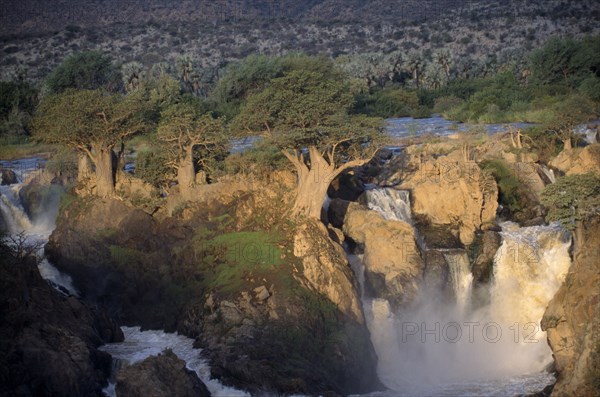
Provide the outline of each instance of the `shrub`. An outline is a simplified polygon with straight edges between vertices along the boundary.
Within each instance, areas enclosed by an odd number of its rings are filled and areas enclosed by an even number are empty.
[[[600,177],[591,173],[578,175],[566,176],[557,179],[556,183],[546,186],[541,194],[541,203],[549,209],[548,213],[546,217],[547,221],[558,221],[569,229],[573,230],[577,221],[585,220],[590,217],[600,215]]]
[[[482,163],[482,169],[490,171],[498,185],[499,191],[499,201],[503,206],[507,207],[510,212],[514,214],[523,210],[525,206],[523,200],[525,196],[522,184],[518,179],[508,164],[502,160],[490,160]]]

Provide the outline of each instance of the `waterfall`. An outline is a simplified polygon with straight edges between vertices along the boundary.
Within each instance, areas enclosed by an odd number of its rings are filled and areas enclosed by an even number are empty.
[[[464,250],[440,250],[448,266],[449,282],[455,297],[449,300],[446,292],[439,288],[423,286],[416,301],[394,313],[387,300],[371,298],[362,294],[363,309],[373,345],[378,358],[377,372],[381,381],[389,390],[377,396],[500,396],[533,393],[542,389],[554,381],[554,376],[543,370],[552,361],[552,355],[540,326],[540,321],[548,303],[563,282],[571,262],[569,252],[571,241],[569,233],[558,225],[526,227],[521,228],[512,223],[503,223],[501,232],[502,242],[494,258],[493,281],[489,286],[491,301],[486,307],[474,307],[470,303],[473,278],[468,257]],[[383,214],[388,219],[410,219],[408,194],[395,194],[393,189],[375,189],[367,193],[367,206]],[[349,255],[350,264],[363,290],[364,268],[361,255]]]
[[[464,312],[469,309],[471,295],[473,276],[470,270],[470,265],[467,253],[463,250],[458,250],[455,252],[449,252],[443,253],[445,260],[449,267],[450,278],[458,309],[462,312]]]
[[[368,208],[379,212],[387,220],[399,220],[411,224],[412,222],[410,199],[409,191],[405,190],[399,190],[391,188],[378,188],[365,191],[366,203]]]
[[[26,214],[20,201],[19,192],[23,185],[23,181],[33,171],[39,169],[40,159],[33,158],[1,163],[2,167],[12,169],[17,175],[21,182],[8,186],[0,186],[0,216],[4,222],[6,228],[5,232],[17,242],[22,238],[15,235],[22,233],[24,238],[23,244],[34,247],[38,247],[37,256],[42,259],[38,262],[38,269],[42,278],[48,281],[60,294],[78,296],[78,292],[73,285],[71,277],[60,272],[45,258],[43,247],[47,241],[54,227],[54,222],[44,219],[37,222],[32,221]],[[59,200],[54,200],[57,207]],[[11,244],[10,237],[8,241]]]
[[[491,296],[490,313],[498,322],[507,326],[518,341],[522,353],[528,352],[522,357],[521,362],[527,362],[531,370],[540,370],[552,361],[550,349],[545,341],[547,336],[541,330],[540,321],[548,303],[564,281],[571,263],[569,252],[571,241],[570,233],[557,224],[519,228],[515,223],[508,222],[501,225],[503,242],[495,256],[494,263],[494,282],[491,288]]]
[[[186,362],[186,368],[195,372],[205,384],[213,397],[248,397],[248,393],[222,385],[219,381],[211,378],[209,365],[206,360],[200,357],[201,350],[193,347],[194,340],[178,334],[153,330],[141,331],[139,327],[122,327],[125,338],[124,342],[105,344],[99,348],[113,356],[113,368],[117,369],[125,363],[132,364],[139,362],[153,355],[157,355],[166,349],[170,349],[181,359]],[[111,397],[116,397],[114,378],[103,391]]]
[[[554,172],[552,169],[550,169],[544,165],[540,165],[540,168],[542,172],[550,183],[555,183],[556,180]]]
[[[18,196],[19,186],[12,185],[14,186],[2,186],[0,189],[0,215],[4,221],[8,234],[16,234],[32,228],[32,225],[23,208],[19,203]]]

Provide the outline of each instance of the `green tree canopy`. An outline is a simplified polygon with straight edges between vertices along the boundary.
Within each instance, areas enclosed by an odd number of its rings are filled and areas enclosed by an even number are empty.
[[[555,135],[563,142],[566,149],[572,148],[571,138],[573,137],[575,127],[580,124],[586,122],[596,116],[596,106],[591,100],[584,96],[580,95],[572,95],[554,105],[552,109],[552,116],[544,125],[547,131]]]
[[[529,59],[530,68],[535,82],[543,84],[548,84],[564,82],[573,87],[578,86],[581,82],[592,74],[600,77],[600,36],[596,36],[577,41],[570,38],[565,38],[553,37],[541,48],[532,52]]]
[[[546,219],[550,221],[558,221],[571,230],[575,228],[575,223],[586,219],[590,217],[600,215],[600,177],[591,173],[586,174],[561,177],[557,179],[556,183],[546,186],[541,194],[541,203],[548,208],[548,213]]]
[[[306,69],[293,69],[282,76],[272,79],[267,87],[259,93],[251,95],[232,124],[234,130],[251,135],[260,134],[281,149],[286,158],[294,165],[298,174],[298,193],[294,207],[295,214],[318,218],[329,185],[336,176],[349,168],[362,165],[372,157],[383,141],[382,126],[382,119],[363,116],[354,116],[349,113],[354,103],[354,94],[351,90],[345,75],[336,70],[332,64],[320,60]],[[322,68],[314,68],[317,64]]]
[[[143,98],[142,92],[126,96],[119,94],[108,94],[99,90],[78,90],[68,89],[62,93],[45,97],[41,102],[33,122],[33,133],[37,138],[48,143],[60,144],[74,149],[87,155],[96,168],[97,193],[101,196],[111,196],[114,192],[114,181],[112,161],[112,148],[126,137],[147,130],[149,120],[153,119],[147,115],[149,110],[147,103]]]
[[[181,192],[195,185],[196,181],[195,163],[194,158],[205,164],[213,155],[219,154],[228,143],[227,135],[225,131],[223,120],[218,118],[214,118],[211,112],[206,111],[199,100],[189,97],[187,100],[173,104],[164,110],[161,114],[161,118],[158,128],[157,137],[164,147],[170,163],[177,171],[177,179]],[[200,148],[202,150],[194,150]]]
[[[68,57],[48,76],[45,82],[49,92],[53,94],[60,93],[70,88],[87,90],[104,89],[110,91],[116,91],[121,83],[120,71],[113,65],[110,57],[94,51],[76,53]]]

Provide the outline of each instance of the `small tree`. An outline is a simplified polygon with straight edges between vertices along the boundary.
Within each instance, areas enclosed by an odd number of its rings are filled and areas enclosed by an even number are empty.
[[[210,156],[228,143],[222,119],[215,119],[210,112],[204,112],[201,105],[195,100],[190,99],[185,101],[171,105],[162,113],[157,136],[159,141],[163,143],[168,154],[170,162],[177,172],[177,181],[181,192],[193,187],[196,182],[196,176],[194,160],[195,148],[202,147],[204,156]]]
[[[557,179],[556,183],[546,186],[541,194],[541,203],[548,208],[547,220],[552,221],[558,221],[571,230],[575,228],[576,222],[584,220],[587,218],[600,215],[600,177],[591,173],[586,174],[561,177]]]
[[[71,55],[48,76],[45,83],[50,93],[55,94],[60,93],[70,88],[91,90],[98,89],[103,89],[114,91],[119,87],[121,78],[118,69],[113,65],[110,57],[94,51],[89,51]]]
[[[118,94],[109,94],[96,90],[84,90],[78,91],[70,89],[60,94],[46,97],[41,102],[33,122],[33,133],[37,138],[48,143],[60,144],[70,147],[87,156],[92,162],[95,169],[97,196],[106,197],[114,194],[113,148],[125,138],[136,133],[143,131],[148,125],[148,118],[145,112],[147,110],[146,103],[140,95],[133,95],[125,96]]]
[[[331,64],[324,61],[324,68],[307,70],[295,69],[278,78],[273,79],[264,90],[249,97],[233,124],[235,129],[253,135],[260,134],[281,149],[284,155],[294,166],[298,174],[297,194],[293,209],[294,214],[315,218],[319,218],[328,188],[333,179],[346,170],[362,165],[369,161],[375,153],[383,139],[381,119],[362,116],[353,116],[349,114],[355,98],[344,80],[345,76],[334,70]]]
[[[563,143],[565,149],[572,149],[572,140],[574,133],[574,127],[589,120],[595,116],[595,107],[594,103],[584,96],[578,95],[574,95],[558,103],[553,109],[553,116],[545,125],[547,130],[557,136]]]

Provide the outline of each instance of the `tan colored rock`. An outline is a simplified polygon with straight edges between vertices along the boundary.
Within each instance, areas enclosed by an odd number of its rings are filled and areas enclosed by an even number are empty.
[[[600,175],[600,144],[594,144],[582,148],[568,149],[563,151],[549,163],[549,165],[563,172],[567,175],[571,175],[582,174],[590,172]]]
[[[364,318],[353,274],[349,266],[343,249],[329,238],[327,229],[321,222],[309,222],[299,227],[294,240],[294,256],[302,258],[303,272],[296,277],[300,283],[326,297],[337,306],[339,310],[360,324],[364,324]]]
[[[552,393],[552,397],[583,396],[598,396],[600,383],[600,225],[600,219],[596,218],[578,226],[575,242],[574,261],[564,283],[550,302],[542,320],[542,329],[547,331],[548,342],[553,351],[556,367],[559,374],[557,382]]]
[[[445,225],[458,228],[461,242],[465,245],[471,244],[475,236],[475,231],[480,229],[485,223],[493,223],[496,215],[498,190],[495,182],[483,173],[475,162],[463,161],[446,156],[435,159],[428,158],[421,161],[416,170],[409,174],[399,187],[403,189],[411,190],[411,200],[413,204],[413,214],[425,216],[432,224]]]
[[[344,233],[358,243],[364,245],[364,255],[363,260],[366,272],[367,280],[377,297],[385,298],[397,305],[410,302],[416,295],[418,290],[418,282],[422,278],[424,266],[420,253],[416,245],[414,230],[408,223],[401,221],[386,220],[376,211],[369,210],[353,202],[349,207],[346,216],[344,226]]]

